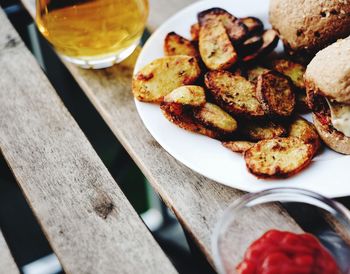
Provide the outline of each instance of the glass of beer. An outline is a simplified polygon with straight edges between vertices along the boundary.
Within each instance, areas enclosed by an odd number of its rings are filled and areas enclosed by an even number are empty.
[[[103,68],[111,66],[122,61],[130,55],[137,46],[142,35],[146,22],[149,10],[148,0],[36,0],[36,22],[39,30],[65,60],[78,65],[84,68]]]

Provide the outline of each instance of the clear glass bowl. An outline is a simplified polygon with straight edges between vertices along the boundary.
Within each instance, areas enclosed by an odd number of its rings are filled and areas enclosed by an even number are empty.
[[[212,249],[216,268],[219,274],[231,274],[236,273],[236,266],[243,260],[244,254],[252,242],[258,239],[266,232],[271,229],[301,233],[302,231],[310,233],[317,237],[324,247],[326,247],[336,260],[342,272],[347,274],[350,273],[350,212],[342,205],[335,201],[326,198],[318,194],[300,189],[290,188],[277,188],[256,193],[248,194],[243,196],[230,205],[225,211],[215,228],[212,239]],[[270,215],[271,209],[280,210],[281,214]],[[286,215],[284,210],[290,214]]]

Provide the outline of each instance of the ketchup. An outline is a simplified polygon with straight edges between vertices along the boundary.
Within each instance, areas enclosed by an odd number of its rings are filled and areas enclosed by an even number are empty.
[[[246,252],[243,261],[235,268],[239,274],[337,274],[341,273],[334,259],[329,253],[313,235],[307,233],[303,234],[296,234],[289,232],[284,232],[276,230],[270,230],[264,234],[261,238],[252,243]]]

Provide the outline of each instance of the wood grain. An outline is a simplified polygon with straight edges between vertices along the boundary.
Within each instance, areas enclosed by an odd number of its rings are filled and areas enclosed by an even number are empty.
[[[144,126],[137,113],[130,88],[133,66],[137,53],[121,64],[107,69],[97,71],[80,69],[68,63],[65,64],[118,139],[126,149],[164,201],[173,211],[181,223],[208,258],[209,262],[213,262],[211,247],[211,237],[213,229],[224,209],[233,201],[245,194],[238,190],[221,185],[200,175],[181,164],[160,147]],[[257,232],[259,227],[269,228],[274,224],[281,224],[281,228],[288,229],[292,231],[301,231],[297,224],[276,205],[264,210],[259,216],[247,215],[246,218],[251,219],[250,227],[246,229],[247,233]],[[171,1],[167,4],[166,13],[158,13],[157,24],[166,19],[166,16],[175,12],[179,6],[184,5],[192,1]],[[150,4],[163,6],[166,1],[159,1],[153,0]],[[26,7],[30,6],[30,0],[22,0]],[[239,260],[240,256],[236,253],[235,261]],[[161,10],[155,7],[151,6],[151,10]]]
[[[3,236],[1,230],[0,233],[0,273],[13,274],[18,274],[20,273],[14,261],[9,249]]]
[[[27,200],[35,214],[54,251],[58,257],[66,273],[177,273],[167,258],[119,188],[76,123],[66,109],[48,80],[7,19],[4,13],[0,11],[0,103],[0,148]]]

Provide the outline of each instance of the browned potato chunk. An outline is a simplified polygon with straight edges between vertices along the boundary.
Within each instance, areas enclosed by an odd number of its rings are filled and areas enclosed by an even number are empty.
[[[157,59],[144,67],[133,77],[132,86],[132,90],[134,95],[138,100],[148,102],[161,102],[164,96],[168,94],[176,88],[185,85],[189,85],[195,82],[200,75],[201,72],[196,58],[188,56],[180,55],[178,56],[170,56]]]
[[[287,133],[286,129],[282,126],[276,123],[263,121],[259,122],[247,121],[246,123],[241,125],[243,134],[247,136],[250,140],[254,141],[258,141],[266,139],[270,139],[278,137],[285,136]]]
[[[229,141],[227,142],[222,142],[223,146],[224,146],[233,152],[242,153],[243,153],[248,150],[255,145],[255,143],[246,141]]]
[[[238,57],[236,52],[229,38],[223,25],[220,21],[211,20],[201,26],[200,30],[199,39],[199,47],[200,55],[204,63],[208,69],[213,70],[225,69],[229,68],[236,62]]]
[[[260,104],[255,95],[255,86],[247,80],[241,76],[235,75],[227,71],[210,71],[205,76],[205,84],[209,91],[214,97],[216,101],[222,108],[228,112],[233,115],[238,115],[250,117],[260,117],[264,116],[264,112]]]
[[[199,23],[196,23],[192,25],[190,31],[191,37],[193,42],[194,41],[198,41],[199,39],[200,26]]]
[[[184,105],[175,103],[167,103],[163,102],[160,106],[162,112],[166,119],[183,129],[193,132],[208,136],[209,137],[218,139],[222,135],[213,130],[207,128],[201,124],[194,118],[193,113],[193,108],[189,106]]]
[[[247,27],[249,36],[258,35],[262,33],[264,29],[264,26],[261,20],[255,17],[246,17],[240,19],[246,27]]]
[[[260,177],[288,177],[297,173],[311,163],[313,155],[313,146],[310,144],[304,143],[301,139],[293,137],[288,138],[278,138],[260,141],[251,148],[246,151],[244,156],[248,170],[252,173]]]
[[[203,11],[198,14],[198,20],[201,26],[205,24],[209,21],[218,21],[222,22],[225,28],[227,33],[231,40],[235,44],[239,44],[246,40],[248,34],[248,30],[244,23],[225,10],[220,8],[213,8]]]
[[[263,67],[259,66],[255,66],[247,71],[247,77],[249,81],[255,84],[257,83],[258,79],[258,77],[264,73],[269,71],[269,70]]]
[[[275,31],[271,29],[264,31],[264,32],[262,36],[263,40],[263,43],[261,47],[254,53],[250,55],[245,56],[243,59],[244,62],[251,62],[268,55],[270,53],[275,49],[278,44],[279,40],[279,37],[276,31]]]
[[[183,86],[174,90],[170,93],[164,97],[164,102],[169,103],[178,103],[184,105],[188,105],[196,107],[201,106],[203,106],[206,102],[205,92],[203,88],[199,86]]]
[[[194,114],[195,118],[208,128],[224,133],[230,133],[234,132],[237,128],[237,124],[236,120],[218,106],[214,104],[210,103],[206,103],[202,108],[195,109]]]
[[[278,59],[280,60],[275,60],[272,64],[272,68],[290,78],[295,86],[300,89],[305,90],[304,75],[304,74],[306,70],[305,66],[304,66],[300,64],[289,60],[283,59]]]
[[[294,120],[290,126],[289,131],[289,136],[294,137],[296,137],[302,140],[306,143],[313,145],[314,150],[314,154],[316,154],[320,146],[320,138],[314,125],[304,119],[300,117],[299,117]]]
[[[166,56],[181,55],[185,55],[192,56],[196,57],[199,56],[197,49],[192,42],[179,35],[174,32],[170,32],[172,33],[168,33],[165,39],[164,46],[164,52]]]
[[[256,90],[256,94],[262,106],[266,113],[273,116],[286,117],[291,116],[295,108],[296,102],[295,94],[291,86],[289,79],[279,74],[271,71],[259,75]]]

